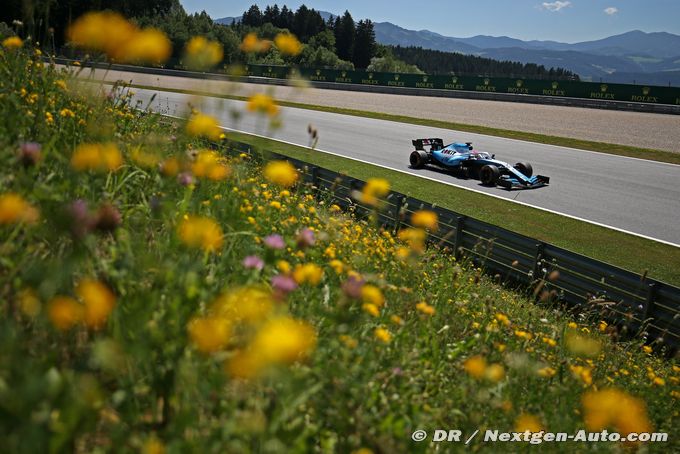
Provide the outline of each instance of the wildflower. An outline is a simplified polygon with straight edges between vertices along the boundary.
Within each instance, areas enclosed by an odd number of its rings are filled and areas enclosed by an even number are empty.
[[[421,229],[407,228],[399,231],[398,235],[399,239],[407,243],[412,250],[418,252],[422,252],[424,249],[424,245],[426,237],[426,232]]]
[[[240,46],[241,50],[248,53],[260,53],[267,52],[271,46],[271,42],[266,40],[260,40],[255,33],[248,33],[244,38]]]
[[[533,337],[534,336],[530,333],[526,331],[520,330],[515,330],[514,333],[517,337],[528,340],[531,340]]]
[[[288,262],[284,260],[281,260],[277,261],[276,266],[279,271],[284,274],[289,274],[291,270],[291,266],[290,266],[289,262]]]
[[[192,69],[206,69],[215,65],[221,62],[223,58],[223,46],[218,42],[209,40],[202,36],[195,36],[188,41],[185,50],[184,59],[187,66]]]
[[[59,79],[54,82],[55,86],[56,86],[62,90],[66,90],[67,88],[66,82],[63,80]]]
[[[349,297],[357,299],[362,297],[363,295],[362,289],[365,283],[363,279],[354,275],[350,275],[347,280],[343,283],[341,287],[343,292]]]
[[[271,249],[280,250],[284,248],[285,244],[284,240],[282,236],[277,234],[272,234],[264,238],[264,245]]]
[[[339,338],[342,343],[347,347],[351,349],[355,349],[358,345],[358,341],[347,335],[340,335]]]
[[[11,36],[7,38],[5,38],[2,42],[2,46],[7,49],[11,50],[21,48],[23,45],[23,41],[17,36]]]
[[[496,383],[504,379],[505,377],[505,370],[503,366],[495,363],[488,366],[485,371],[484,376],[485,379],[491,382]]]
[[[537,433],[543,431],[544,429],[539,418],[533,415],[525,413],[521,413],[517,418],[515,422],[515,432],[524,432],[528,431],[532,433]]]
[[[643,352],[649,355],[650,354],[654,351],[653,350],[651,346],[645,345],[642,348]]]
[[[172,52],[172,46],[170,41],[166,35],[160,30],[152,28],[137,31],[133,39],[128,42],[122,52],[124,55],[123,59],[128,62],[148,62],[158,64],[167,60],[170,56]]]
[[[31,289],[24,289],[18,294],[19,308],[23,314],[30,318],[34,318],[38,316],[41,310],[41,303],[36,293]]]
[[[71,110],[67,108],[65,108],[61,110],[59,114],[61,117],[68,118],[73,118],[75,117],[75,113]]]
[[[301,52],[302,48],[301,44],[296,37],[291,34],[285,33],[280,33],[274,38],[274,43],[280,52],[285,55],[293,56],[297,56]]]
[[[568,332],[565,337],[565,344],[568,350],[577,356],[594,357],[601,351],[601,345],[598,340],[572,332]]]
[[[344,266],[343,262],[339,260],[335,259],[334,259],[329,262],[329,266],[333,269],[336,274],[340,274],[343,272]]]
[[[199,151],[194,162],[191,167],[193,173],[196,177],[209,179],[215,181],[220,181],[229,177],[231,173],[231,168],[222,162],[216,152],[209,150]]]
[[[550,367],[543,367],[537,371],[538,376],[545,378],[549,378],[554,376],[556,375],[556,371],[554,368]]]
[[[390,190],[390,184],[387,180],[380,178],[369,178],[364,186],[360,197],[362,202],[371,205],[377,205],[378,199],[387,195]]]
[[[366,284],[361,287],[360,291],[362,300],[366,303],[370,303],[378,307],[384,306],[385,300],[381,290],[377,287],[370,284]]]
[[[90,143],[88,144],[81,144],[77,146],[71,158],[71,165],[75,170],[80,171],[94,170],[95,171],[116,171],[123,163],[122,155],[116,145],[112,143]]]
[[[645,403],[641,400],[631,396],[624,392],[614,388],[610,388],[597,391],[589,391],[582,396],[583,415],[586,428],[590,431],[600,431],[608,427],[614,428],[623,435],[627,435],[633,432],[637,433],[652,432],[653,428],[649,419]]]
[[[106,321],[111,312],[115,306],[116,300],[115,296],[108,287],[99,281],[87,278],[80,281],[76,286],[75,292],[84,305],[84,313],[83,320],[88,327],[95,329],[100,328]]]
[[[212,304],[211,309],[213,313],[230,321],[242,321],[251,323],[261,321],[269,315],[273,307],[273,301],[271,292],[266,288],[258,286],[246,286],[231,290],[220,295]]]
[[[95,214],[94,218],[92,220],[92,227],[102,232],[113,232],[121,225],[122,221],[121,215],[119,211],[115,206],[108,202],[103,202]]]
[[[307,283],[313,286],[318,285],[322,278],[323,274],[323,270],[318,265],[311,263],[307,263],[309,264],[297,265],[293,272],[293,277],[298,284],[302,284]]]
[[[578,365],[570,365],[570,369],[575,378],[580,379],[586,386],[590,386],[592,383],[592,371],[590,368]]]
[[[14,193],[6,193],[4,194],[0,194],[0,225],[6,224],[29,223],[34,223],[38,221],[39,217],[39,211],[18,194]]]
[[[142,454],[165,454],[166,450],[165,445],[155,436],[150,436],[144,443],[142,447]]]
[[[250,97],[247,102],[247,109],[249,112],[265,114],[271,117],[277,116],[279,112],[279,108],[272,97],[264,94],[255,94]]]
[[[271,202],[270,203],[270,207],[275,208],[273,209],[281,210],[282,206],[281,202],[277,201],[273,201]]]
[[[282,275],[276,275],[271,278],[271,283],[272,287],[279,296],[284,296],[291,292],[295,290],[298,286],[297,282],[292,278],[288,276]]]
[[[400,317],[396,315],[392,315],[390,318],[390,319],[394,324],[399,325],[404,325],[404,320]]]
[[[287,161],[272,161],[266,165],[263,172],[266,179],[275,184],[284,187],[291,187],[298,181],[298,174],[294,166]]]
[[[554,339],[547,337],[542,337],[542,342],[548,345],[549,346],[553,347],[557,345],[557,343]]]
[[[186,126],[186,130],[189,135],[200,137],[204,137],[213,140],[217,140],[221,131],[219,124],[216,118],[211,116],[200,113],[197,113],[191,117]]]
[[[226,319],[217,317],[208,317],[202,318],[198,317],[191,320],[187,327],[190,339],[195,348],[205,354],[214,353],[223,349],[229,343],[231,329],[229,323]]]
[[[163,175],[173,177],[179,173],[180,169],[180,164],[179,160],[175,157],[170,157],[161,162],[159,168],[160,171]]]
[[[313,328],[307,324],[289,317],[279,317],[266,322],[258,331],[250,346],[251,351],[267,364],[291,364],[310,355],[316,345],[316,334]]]
[[[392,341],[392,336],[390,332],[386,329],[381,327],[379,327],[374,330],[374,334],[377,339],[382,342],[386,344]]]
[[[214,252],[221,248],[223,244],[223,232],[217,222],[210,218],[189,216],[181,221],[178,230],[178,234],[182,242],[188,246],[194,248],[200,248],[208,252]]]
[[[438,227],[438,215],[434,212],[426,210],[421,210],[414,213],[411,218],[411,223],[413,226],[431,230],[432,232],[437,231]]]
[[[374,304],[368,303],[366,303],[362,305],[362,309],[366,312],[374,317],[378,317],[380,313],[380,311],[379,307]]]
[[[248,269],[255,269],[259,271],[263,269],[264,265],[263,260],[259,257],[255,255],[252,255],[245,257],[241,264]]]
[[[315,238],[314,231],[309,228],[305,228],[298,232],[297,240],[297,244],[298,248],[302,248],[314,246],[315,242]]]
[[[416,304],[416,309],[424,314],[429,315],[434,315],[436,309],[432,306],[423,301]]]
[[[150,169],[156,167],[160,161],[160,157],[155,153],[146,151],[140,146],[134,148],[130,154],[131,160],[141,167]]]
[[[41,148],[41,144],[34,142],[24,142],[20,144],[19,153],[19,159],[23,166],[27,168],[33,166],[37,164],[41,161],[42,157]]]
[[[464,370],[472,377],[478,380],[483,378],[485,374],[487,366],[487,361],[481,356],[477,355],[467,359],[463,364]]]
[[[49,301],[47,310],[49,320],[58,330],[67,331],[77,324],[82,318],[83,312],[82,307],[77,301],[70,297],[62,296],[58,296]]]

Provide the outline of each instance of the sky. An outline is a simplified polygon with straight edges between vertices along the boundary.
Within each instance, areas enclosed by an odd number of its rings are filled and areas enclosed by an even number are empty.
[[[204,10],[214,18],[239,16],[253,4],[257,4],[260,8],[276,3],[297,9],[303,3],[312,8],[336,14],[349,10],[355,20],[367,18],[377,22],[391,22],[404,28],[416,30],[426,29],[446,36],[467,37],[478,35],[507,36],[524,40],[551,40],[570,43],[598,39],[634,30],[640,30],[648,32],[661,31],[680,34],[680,0],[438,0],[346,0],[266,1],[242,0],[180,0],[185,9],[191,13]]]

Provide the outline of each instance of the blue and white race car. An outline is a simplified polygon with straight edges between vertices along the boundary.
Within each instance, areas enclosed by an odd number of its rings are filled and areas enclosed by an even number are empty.
[[[452,143],[445,146],[443,140],[439,138],[417,139],[412,141],[415,149],[410,156],[410,164],[412,168],[421,168],[428,165],[434,165],[464,178],[478,178],[486,186],[500,186],[509,190],[514,189],[526,189],[542,187],[549,184],[549,177],[538,175],[533,176],[533,170],[531,164],[520,162],[513,165],[495,159],[495,155],[484,152],[475,151],[471,143]],[[429,146],[429,150],[425,151],[425,146]]]

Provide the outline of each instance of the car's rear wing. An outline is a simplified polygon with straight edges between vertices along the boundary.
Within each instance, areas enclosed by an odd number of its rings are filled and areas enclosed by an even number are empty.
[[[430,146],[432,150],[437,150],[443,148],[444,144],[443,139],[439,138],[431,138],[427,139],[416,139],[411,141],[416,150],[424,150],[424,146]]]

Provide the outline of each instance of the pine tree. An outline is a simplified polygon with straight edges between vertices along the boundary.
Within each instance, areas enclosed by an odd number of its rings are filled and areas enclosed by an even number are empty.
[[[353,57],[356,31],[355,23],[349,11],[345,11],[343,17],[336,20],[334,29],[336,40],[336,45],[339,59],[351,61]]]
[[[357,25],[355,43],[352,61],[357,68],[366,68],[371,63],[371,59],[375,55],[376,49],[376,43],[373,22],[367,19],[359,21]]]
[[[261,11],[257,5],[252,5],[249,10],[244,13],[242,17],[242,24],[247,26],[258,27],[263,25],[263,19]]]

